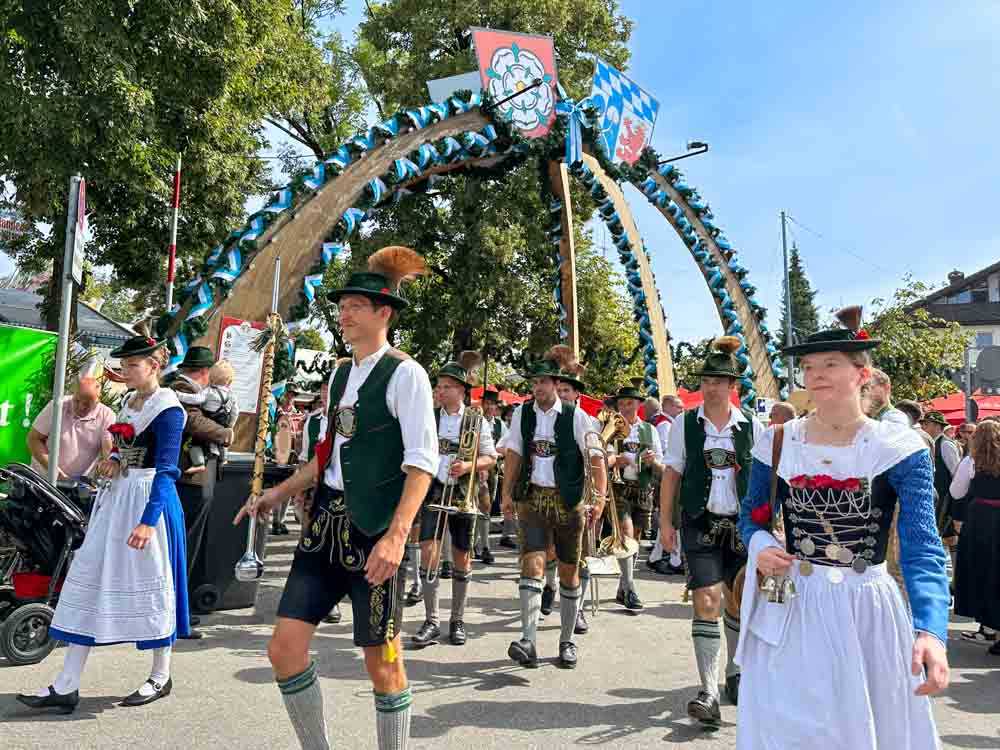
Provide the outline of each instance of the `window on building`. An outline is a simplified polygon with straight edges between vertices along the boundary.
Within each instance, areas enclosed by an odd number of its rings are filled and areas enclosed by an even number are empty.
[[[972,302],[972,291],[967,289],[952,295],[951,295],[946,298],[946,304],[966,304]]]
[[[986,332],[977,332],[976,334],[975,345],[977,349],[982,349],[993,345],[993,333],[988,331]]]
[[[989,302],[989,291],[988,284],[984,279],[984,281],[973,286],[971,290],[971,303],[981,303],[985,304]]]

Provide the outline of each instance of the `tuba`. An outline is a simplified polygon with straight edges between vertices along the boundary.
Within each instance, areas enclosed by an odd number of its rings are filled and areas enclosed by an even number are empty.
[[[591,454],[599,452],[603,460],[607,479],[607,502],[604,511],[610,513],[612,532],[609,536],[599,540],[603,517],[596,517],[593,511],[599,499],[590,461],[585,461],[584,501],[588,510],[588,521],[585,530],[585,557],[583,563],[590,570],[592,612],[596,615],[599,608],[599,592],[598,579],[602,577],[617,577],[621,574],[617,562],[611,559],[630,557],[638,551],[638,542],[623,535],[617,513],[612,480],[615,475],[610,466],[608,447],[610,443],[627,437],[630,429],[623,416],[616,411],[604,409],[598,414],[597,420],[602,426],[600,432],[588,431],[585,440]]]
[[[473,463],[473,468],[466,477],[460,477],[453,483],[446,483],[439,503],[428,504],[428,509],[437,513],[433,538],[437,552],[436,559],[428,560],[427,581],[437,580],[442,554],[441,546],[445,533],[448,516],[455,514],[472,516],[478,518],[481,514],[478,508],[478,473],[474,468],[479,456],[479,444],[483,419],[483,411],[478,407],[465,407],[460,427],[459,446],[455,460],[466,461]]]

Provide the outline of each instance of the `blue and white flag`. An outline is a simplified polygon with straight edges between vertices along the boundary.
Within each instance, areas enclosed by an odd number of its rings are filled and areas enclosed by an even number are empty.
[[[637,161],[643,150],[650,143],[659,108],[659,102],[625,75],[610,66],[597,57],[591,97],[600,112],[599,127],[607,153],[614,163],[626,162],[631,165]]]

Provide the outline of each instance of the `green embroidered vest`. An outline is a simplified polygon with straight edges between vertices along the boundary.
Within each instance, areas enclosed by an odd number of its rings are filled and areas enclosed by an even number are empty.
[[[386,398],[388,384],[394,372],[410,356],[391,348],[381,358],[360,388],[355,406],[353,435],[340,448],[340,464],[344,484],[345,502],[351,522],[366,535],[373,536],[387,530],[400,501],[406,476],[402,468],[404,450],[400,423],[388,410]],[[352,366],[337,368],[331,388],[328,431],[336,431],[336,412],[345,391]]]
[[[706,435],[703,421],[698,418],[698,410],[692,409],[684,414],[685,448],[686,460],[680,488],[680,502],[683,510],[690,518],[697,518],[704,514],[711,488],[712,474],[708,468],[704,454],[704,447]],[[747,421],[734,424],[732,432],[737,465],[735,477],[737,496],[740,501],[746,496],[749,473],[752,462],[751,453],[753,445],[753,415],[745,410],[741,410]]]
[[[567,508],[571,509],[577,506],[582,498],[584,486],[584,470],[583,457],[577,444],[574,432],[574,417],[577,406],[568,402],[561,402],[561,409],[555,421],[555,442],[554,475],[561,499]],[[522,404],[520,426],[524,454],[522,460],[520,476],[517,485],[516,499],[520,500],[526,498],[532,469],[534,435],[537,423],[537,418],[534,407],[534,400],[528,400]]]

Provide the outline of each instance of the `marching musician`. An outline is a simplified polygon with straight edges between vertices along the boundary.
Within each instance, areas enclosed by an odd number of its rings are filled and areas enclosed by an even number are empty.
[[[561,629],[558,666],[569,669],[576,668],[578,656],[573,634],[581,602],[579,569],[585,516],[583,497],[586,484],[584,461],[589,460],[596,490],[601,497],[607,492],[603,456],[589,454],[587,436],[593,425],[590,417],[576,406],[559,400],[555,391],[561,370],[551,350],[523,376],[531,382],[533,398],[518,406],[513,415],[510,432],[505,440],[506,460],[502,497],[505,512],[513,509],[516,499],[521,553],[521,576],[519,586],[521,606],[522,637],[509,645],[508,655],[524,667],[537,668],[536,634],[542,595],[545,552],[550,543],[554,543],[559,564]]]
[[[411,696],[400,648],[403,579],[398,570],[407,537],[438,465],[430,381],[425,370],[407,355],[389,346],[387,332],[406,302],[399,294],[400,283],[427,271],[424,259],[410,248],[384,247],[368,259],[368,271],[351,273],[346,286],[329,294],[337,305],[344,340],[352,346],[352,364],[337,369],[330,388],[331,428],[311,461],[289,479],[246,502],[233,523],[252,513],[262,518],[285,499],[315,484],[315,495],[308,528],[298,546],[279,606],[268,653],[285,705],[302,748],[329,749],[322,694],[308,649],[317,624],[346,594],[351,598],[355,644],[363,648],[366,669],[373,685],[379,750],[406,749],[409,737]]]
[[[736,530],[741,500],[746,495],[752,447],[764,429],[751,413],[735,407],[730,399],[743,370],[735,355],[741,344],[740,339],[728,335],[715,340],[701,370],[697,373],[704,404],[676,419],[670,431],[660,495],[660,536],[665,549],[674,550],[677,542],[673,521],[674,500],[679,488],[681,509],[681,541],[688,568],[688,587],[693,593],[692,637],[702,689],[688,704],[688,715],[711,728],[720,722],[718,673],[721,642],[718,620],[725,600],[724,618],[728,656],[726,671],[726,694],[734,705],[738,701],[739,669],[734,660],[739,634],[740,587],[735,584],[747,561],[747,551]]]
[[[616,442],[614,464],[617,477],[613,477],[616,505],[622,532],[627,537],[639,541],[652,522],[652,510],[657,479],[663,473],[663,452],[658,433],[652,424],[639,418],[638,410],[644,398],[637,385],[621,387],[615,395],[616,410],[623,416],[630,430],[627,437]],[[644,607],[635,589],[634,577],[635,555],[617,559],[621,570],[616,601],[631,612],[638,613]]]
[[[493,467],[488,471],[480,473],[480,486],[479,499],[481,516],[477,519],[474,546],[475,557],[486,565],[494,564],[495,559],[490,548],[490,525],[493,502],[497,495],[498,481],[500,470],[500,459],[499,454]],[[484,424],[489,428],[495,450],[499,453],[499,442],[507,431],[507,426],[500,417],[499,391],[484,386],[482,397],[482,405],[484,416]]]
[[[479,420],[480,433],[477,458],[474,463],[460,456],[466,412],[466,398],[474,383],[472,370],[483,361],[478,352],[467,351],[461,353],[458,361],[448,362],[437,374],[435,389],[440,407],[435,410],[439,457],[437,471],[421,511],[420,540],[422,560],[426,566],[420,570],[425,608],[425,622],[412,638],[413,645],[422,648],[437,641],[441,634],[438,607],[440,578],[438,571],[446,527],[450,531],[453,567],[452,578],[452,597],[449,639],[453,645],[464,645],[467,640],[464,613],[472,564],[472,542],[477,516],[465,512],[445,513],[431,506],[442,503],[447,487],[454,506],[458,503],[469,480],[461,480],[472,472],[473,502],[478,506],[479,486],[478,472],[491,470],[497,459],[491,429],[484,419]]]
[[[578,362],[571,348],[564,345],[558,345],[552,349],[560,362],[560,371],[556,385],[557,394],[560,400],[578,406],[580,397],[585,390],[585,386],[581,379],[585,371],[585,366]],[[591,580],[590,569],[581,561],[580,570],[580,604],[573,632],[578,635],[586,634],[590,628],[586,617],[584,604],[587,600],[587,596]],[[548,580],[549,566],[555,571],[557,564],[556,553],[554,544],[547,549],[546,568],[546,585],[541,606],[542,615],[551,612],[555,592],[554,579],[551,583],[552,597],[546,608],[546,597],[550,584]],[[596,522],[598,532],[605,505],[605,497],[600,497],[592,508],[588,509],[590,517],[587,522]],[[599,433],[600,425],[595,419],[591,418],[593,425],[591,429]]]

